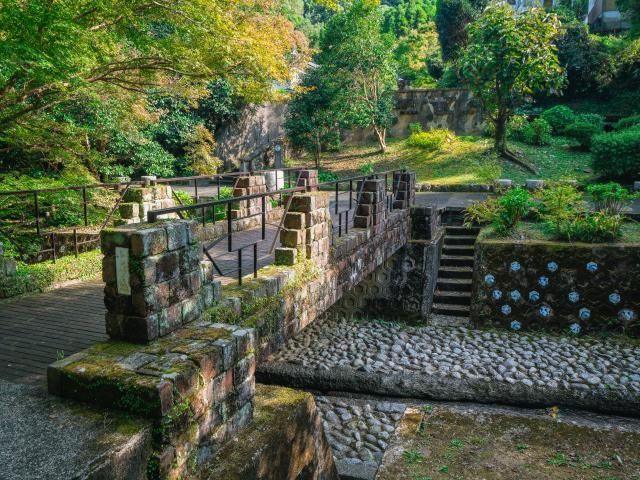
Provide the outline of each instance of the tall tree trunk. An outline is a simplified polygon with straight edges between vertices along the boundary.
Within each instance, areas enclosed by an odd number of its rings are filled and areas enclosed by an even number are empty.
[[[376,126],[374,126],[374,130],[377,136],[381,152],[385,153],[387,148],[386,143],[386,128],[381,128],[381,129]]]
[[[506,142],[506,125],[507,119],[506,115],[498,114],[495,121],[495,148],[499,156],[506,156],[507,151]]]

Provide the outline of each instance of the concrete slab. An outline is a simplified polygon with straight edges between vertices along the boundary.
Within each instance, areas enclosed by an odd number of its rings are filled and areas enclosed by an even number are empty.
[[[1,480],[72,479],[103,478],[108,479],[133,479],[144,478],[147,457],[151,448],[151,429],[149,423],[131,418],[121,413],[91,408],[81,404],[61,400],[47,394],[44,385],[22,385],[0,380],[0,476]]]

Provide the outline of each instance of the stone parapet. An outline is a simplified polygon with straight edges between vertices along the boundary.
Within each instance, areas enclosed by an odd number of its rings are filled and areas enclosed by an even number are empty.
[[[147,478],[171,479],[182,478],[192,468],[204,461],[238,430],[249,423],[252,417],[255,386],[254,330],[206,322],[198,322],[145,346],[113,341],[104,342],[50,365],[47,372],[49,393],[121,410],[154,419],[153,452],[147,462]]]
[[[329,210],[329,192],[310,192],[303,194],[297,194],[292,197],[289,208],[284,220],[284,227],[280,232],[280,241],[282,246],[276,249],[276,265],[293,265],[301,258],[313,261],[315,265],[322,266],[328,263],[331,244],[330,238],[331,230],[331,218]]]
[[[212,305],[219,293],[219,283],[213,280],[212,265],[208,262],[201,262],[201,249],[197,241],[197,223],[189,220],[176,220],[164,223],[131,225],[123,227],[103,230],[101,237],[103,260],[103,279],[105,283],[106,331],[111,338],[144,343],[163,336],[198,318],[204,309]]]
[[[398,172],[394,174],[393,182],[394,184],[394,193],[395,193],[393,205],[393,209],[402,209],[407,208],[415,204],[416,178],[415,172]]]
[[[234,184],[233,197],[240,197],[264,193],[268,192],[264,175],[251,175],[245,176],[237,177]],[[231,219],[237,219],[260,215],[263,211],[263,205],[265,213],[271,211],[272,207],[268,197],[263,198],[258,198],[240,201],[235,208],[231,209]]]
[[[298,177],[296,187],[307,187],[307,191],[318,191],[318,170],[302,170],[298,172]]]
[[[362,228],[375,227],[381,223],[386,217],[386,180],[376,178],[357,182],[357,190],[359,193],[358,204],[354,218],[354,228]]]
[[[114,222],[116,226],[145,222],[149,211],[175,207],[172,187],[168,185],[158,185],[152,182],[146,182],[144,187],[133,186],[129,187],[123,196],[122,201],[118,208],[120,218]],[[173,219],[178,218],[177,214],[167,214],[159,216],[159,219]]]

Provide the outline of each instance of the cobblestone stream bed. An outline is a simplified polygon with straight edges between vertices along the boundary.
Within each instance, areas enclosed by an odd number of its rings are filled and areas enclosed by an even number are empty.
[[[564,405],[630,415],[640,415],[640,348],[632,345],[586,339],[445,327],[407,327],[386,322],[325,319],[309,326],[259,368],[259,380],[328,391],[347,391],[444,400],[464,400],[522,405]]]

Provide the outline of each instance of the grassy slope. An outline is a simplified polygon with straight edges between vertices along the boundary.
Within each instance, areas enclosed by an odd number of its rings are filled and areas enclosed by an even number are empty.
[[[491,150],[492,142],[489,138],[469,137],[458,137],[453,142],[437,152],[426,152],[418,148],[407,146],[405,139],[389,139],[388,150],[385,154],[381,154],[376,145],[345,147],[339,152],[326,152],[322,158],[322,168],[332,171],[342,177],[358,174],[359,168],[368,163],[373,163],[376,171],[395,169],[404,167],[417,173],[419,182],[429,182],[435,184],[486,183],[498,178],[510,178],[518,182],[535,177],[514,164],[497,159]],[[538,167],[540,174],[537,178],[553,179],[572,178],[582,181],[590,179],[592,175],[590,171],[591,157],[589,153],[581,152],[571,146],[576,144],[567,138],[555,137],[551,145],[543,147],[535,147],[517,142],[510,142],[511,148],[520,153],[531,163]]]

